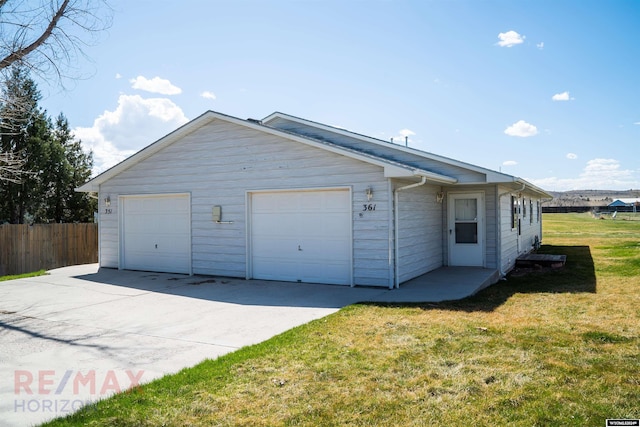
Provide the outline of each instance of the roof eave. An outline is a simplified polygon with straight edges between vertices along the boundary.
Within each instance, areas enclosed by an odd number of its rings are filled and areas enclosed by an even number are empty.
[[[486,175],[488,182],[494,182],[502,181],[497,177],[504,177],[505,180],[510,180],[511,176],[506,174],[479,166],[425,151],[393,143],[358,133],[302,118],[277,111],[262,119],[262,123],[268,126],[268,123],[273,120],[279,118],[309,125],[314,127],[379,145],[388,146],[392,147],[400,151],[411,153],[426,158]]]
[[[525,186],[525,190],[533,191],[544,198],[554,199],[553,198],[553,196],[542,189],[521,178],[517,177],[515,177],[513,182]]]

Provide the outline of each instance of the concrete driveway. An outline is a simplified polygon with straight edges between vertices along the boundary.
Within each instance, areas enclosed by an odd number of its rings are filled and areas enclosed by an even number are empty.
[[[30,425],[77,410],[82,404],[195,364],[207,358],[214,358],[242,347],[263,341],[293,327],[327,315],[346,305],[359,301],[371,300],[390,291],[383,289],[271,282],[98,269],[97,263],[52,270],[49,275],[0,283],[0,426]]]
[[[195,364],[207,358],[214,358],[242,347],[260,342],[291,328],[325,316],[347,305],[361,301],[416,302],[459,299],[472,294],[487,285],[493,275],[492,270],[473,268],[442,268],[406,283],[399,289],[373,288],[289,283],[99,269],[97,263],[51,270],[49,275],[0,283],[0,426],[21,426],[30,425],[73,412],[86,403]]]

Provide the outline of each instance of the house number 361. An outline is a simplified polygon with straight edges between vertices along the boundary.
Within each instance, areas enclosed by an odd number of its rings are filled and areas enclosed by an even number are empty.
[[[376,204],[363,204],[363,211],[375,211],[376,209]]]

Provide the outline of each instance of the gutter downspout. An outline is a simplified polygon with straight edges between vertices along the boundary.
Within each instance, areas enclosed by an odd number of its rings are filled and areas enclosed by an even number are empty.
[[[498,241],[500,246],[499,251],[500,257],[499,268],[499,272],[500,276],[504,279],[506,276],[506,272],[503,271],[502,254],[502,222],[501,218],[502,218],[501,214],[498,214]],[[505,195],[510,194],[514,192],[513,189],[505,192],[498,194],[497,201],[497,211],[500,212],[500,199]],[[520,192],[524,191],[526,187],[526,183],[523,183],[521,189],[516,191]],[[510,206],[510,209],[513,209],[513,206]]]
[[[394,213],[395,209],[394,204],[394,195],[392,179],[388,177],[387,182],[387,190],[389,211],[388,216],[388,287],[390,290],[394,288],[395,282],[395,258],[394,249],[395,251],[394,242]]]
[[[426,176],[422,176],[419,183],[410,184],[402,187],[396,188],[394,191],[394,200],[395,222],[394,226],[395,236],[395,274],[394,287],[399,289],[399,197],[398,192],[421,186],[426,184],[427,178]]]

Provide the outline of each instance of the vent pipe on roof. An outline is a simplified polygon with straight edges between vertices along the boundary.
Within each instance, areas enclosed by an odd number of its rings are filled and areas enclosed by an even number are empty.
[[[408,147],[408,136],[405,136],[405,146]]]
[[[390,139],[391,144],[392,143],[394,143],[394,139],[392,136]]]

